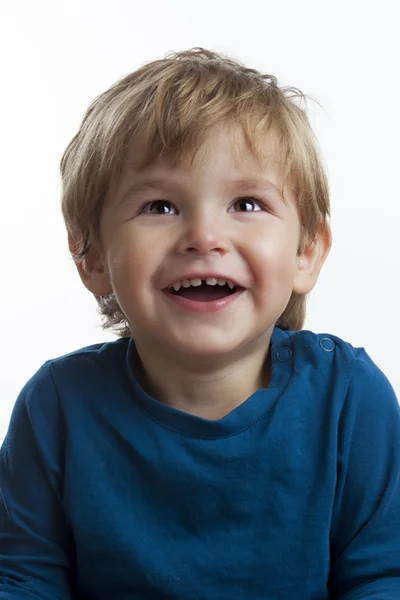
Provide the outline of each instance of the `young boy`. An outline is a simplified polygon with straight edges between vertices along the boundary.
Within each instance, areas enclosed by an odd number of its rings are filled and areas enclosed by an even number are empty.
[[[391,385],[363,348],[356,348],[334,336],[303,331],[306,295],[312,290],[331,246],[328,186],[308,120],[295,98],[303,97],[297,89],[280,89],[276,80],[213,52],[195,49],[152,62],[121,80],[94,101],[62,159],[63,209],[70,245],[82,282],[96,298],[107,327],[115,328],[121,338],[114,342],[94,345],[45,363],[21,391],[1,453],[0,600],[288,599],[293,600],[354,599],[400,599],[400,409]]]

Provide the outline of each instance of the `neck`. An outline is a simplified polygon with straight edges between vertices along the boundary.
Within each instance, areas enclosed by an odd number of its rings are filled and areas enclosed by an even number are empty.
[[[197,365],[191,369],[187,359],[183,365],[176,357],[172,357],[167,353],[161,354],[135,341],[140,359],[136,367],[136,375],[143,389],[151,396],[167,405],[185,412],[210,420],[221,419],[235,409],[259,389],[268,387],[271,379],[271,363],[269,351],[271,332],[269,330],[267,340],[263,335],[258,342],[257,346],[227,362],[216,364],[214,359],[212,368],[203,364],[201,368]],[[169,355],[169,360],[164,357]]]

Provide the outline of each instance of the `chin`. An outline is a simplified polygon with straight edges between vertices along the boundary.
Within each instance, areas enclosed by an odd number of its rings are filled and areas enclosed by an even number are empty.
[[[172,346],[175,352],[194,359],[217,359],[234,353],[247,344],[250,340],[241,339],[229,340],[225,337],[217,339],[211,339],[209,336],[205,338],[197,337],[196,341],[190,340],[181,340],[176,343],[170,343],[169,345],[172,351]]]

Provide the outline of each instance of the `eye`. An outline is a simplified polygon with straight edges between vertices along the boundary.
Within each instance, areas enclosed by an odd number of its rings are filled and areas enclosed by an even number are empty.
[[[142,207],[141,212],[147,214],[156,214],[163,215],[176,214],[167,211],[172,208],[175,212],[175,209],[171,203],[167,201],[163,200],[157,200],[146,204]]]
[[[258,200],[252,197],[244,197],[236,200],[232,206],[235,207],[236,205],[239,209],[239,212],[257,212],[263,210],[262,203]]]

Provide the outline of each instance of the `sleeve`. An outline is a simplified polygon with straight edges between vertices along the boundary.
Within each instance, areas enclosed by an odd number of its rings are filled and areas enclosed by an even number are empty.
[[[58,400],[49,365],[46,363],[26,385],[20,394],[14,407],[8,431],[0,452],[0,600],[72,600],[74,579],[74,551],[73,536],[62,503],[64,435]]]
[[[336,491],[331,526],[331,567],[328,587],[331,599],[350,600],[400,600],[400,407],[394,391],[386,377],[363,349],[359,349],[340,418],[338,436],[338,458]]]

